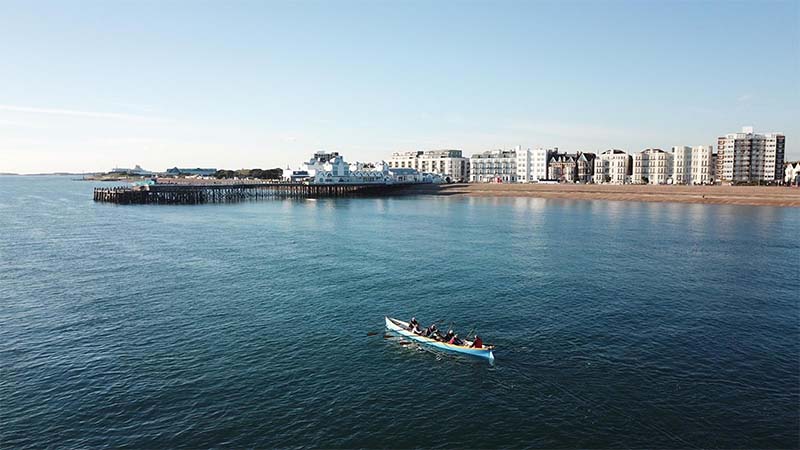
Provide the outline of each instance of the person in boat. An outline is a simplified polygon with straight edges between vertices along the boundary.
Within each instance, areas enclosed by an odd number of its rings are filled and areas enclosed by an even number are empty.
[[[413,332],[415,334],[422,335],[423,333],[418,322],[415,317],[412,317],[411,321],[409,323],[409,331]]]
[[[443,338],[443,341],[446,342],[450,343],[450,342],[454,335],[454,333],[452,329],[450,329],[445,335]]]
[[[479,349],[483,348],[483,345],[482,340],[479,335],[475,335],[474,339],[471,345],[470,344],[470,348],[474,348]]]
[[[448,341],[450,344],[457,345],[462,345],[464,344],[462,340],[459,338],[457,334],[454,334],[450,340]]]
[[[438,330],[437,329],[435,322],[428,327],[427,327],[424,335],[427,337],[435,338],[436,335]]]

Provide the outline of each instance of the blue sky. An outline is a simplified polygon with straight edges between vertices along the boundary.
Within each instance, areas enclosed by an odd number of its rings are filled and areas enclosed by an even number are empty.
[[[350,160],[380,160],[399,150],[461,148],[468,152],[519,145],[591,151],[617,147],[633,153],[647,147],[669,148],[673,145],[713,145],[717,136],[751,125],[761,132],[780,131],[786,133],[788,158],[800,159],[800,1],[738,2],[575,1],[571,2],[387,1],[23,1],[0,1],[0,172],[105,170],[137,164],[156,171],[173,166],[210,166],[223,168],[295,166],[317,149],[338,150]]]

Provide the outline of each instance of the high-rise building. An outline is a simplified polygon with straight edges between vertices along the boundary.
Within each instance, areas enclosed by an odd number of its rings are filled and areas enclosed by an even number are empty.
[[[600,183],[623,184],[629,182],[632,168],[632,157],[623,151],[616,149],[612,149],[599,154],[595,159],[595,168],[593,177],[594,183]]]
[[[657,149],[649,148],[634,154],[631,182],[637,184],[667,184],[668,180],[672,177],[673,154]]]
[[[461,150],[430,150],[428,151],[417,151],[397,152],[393,153],[388,163],[390,168],[412,168],[417,170],[422,173],[435,173],[440,175],[447,181],[465,181],[469,179],[469,159],[464,157]]]
[[[783,174],[785,141],[785,136],[780,133],[755,134],[752,127],[743,127],[741,133],[732,133],[718,138],[717,149],[716,179],[720,182],[756,182],[765,181],[769,182],[779,180]]]
[[[471,182],[493,182],[514,183],[517,179],[517,172],[516,165],[517,159],[515,150],[494,150],[477,154],[473,154],[470,160],[470,174],[469,178]]]
[[[557,152],[559,148],[549,149],[540,148],[532,150],[531,149],[523,150],[518,146],[516,150],[516,158],[517,182],[533,182],[548,179],[548,162],[550,155]]]
[[[715,170],[714,157],[713,151],[711,146],[697,146],[693,147],[685,146],[672,146],[673,160],[673,166],[672,179],[674,184],[708,184],[713,183]]]

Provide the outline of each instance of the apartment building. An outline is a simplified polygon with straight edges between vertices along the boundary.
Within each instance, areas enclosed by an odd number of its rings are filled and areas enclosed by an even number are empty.
[[[666,152],[661,149],[649,148],[634,154],[631,182],[637,184],[666,184],[671,181],[673,169],[673,154]]]
[[[517,158],[516,150],[494,150],[472,155],[470,159],[470,169],[469,180],[472,182],[492,182],[513,183],[517,181],[517,170],[516,166]]]
[[[691,185],[704,184],[710,184],[714,182],[715,170],[715,161],[712,146],[675,146],[672,147],[673,159],[673,167],[672,180],[674,184],[687,184]]]
[[[519,145],[516,149],[516,167],[517,175],[516,177],[518,182],[535,182],[541,180],[548,179],[548,162],[550,155],[557,152],[559,148],[549,149],[540,148],[532,150],[531,149],[523,150]]]
[[[422,173],[433,173],[441,175],[448,182],[467,181],[469,178],[469,171],[470,163],[469,159],[463,156],[461,150],[455,150],[450,149],[446,150],[410,151],[392,153],[390,160],[388,162],[390,168],[412,168],[417,170]]]
[[[754,132],[753,127],[743,127],[741,133],[732,133],[718,138],[717,149],[716,178],[718,182],[769,182],[778,181],[783,177],[785,137],[782,133],[775,133],[759,134]]]
[[[623,151],[616,149],[611,149],[597,155],[595,159],[595,166],[593,180],[596,183],[624,184],[630,181],[632,170],[632,157]]]

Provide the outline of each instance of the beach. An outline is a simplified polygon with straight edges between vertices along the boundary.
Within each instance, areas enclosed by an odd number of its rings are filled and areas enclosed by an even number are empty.
[[[612,185],[590,184],[507,184],[472,183],[468,184],[428,185],[412,186],[402,192],[409,194],[451,195],[477,197],[533,197],[561,199],[690,203],[793,207],[800,207],[800,189],[794,188],[770,186],[686,186],[664,185]]]

